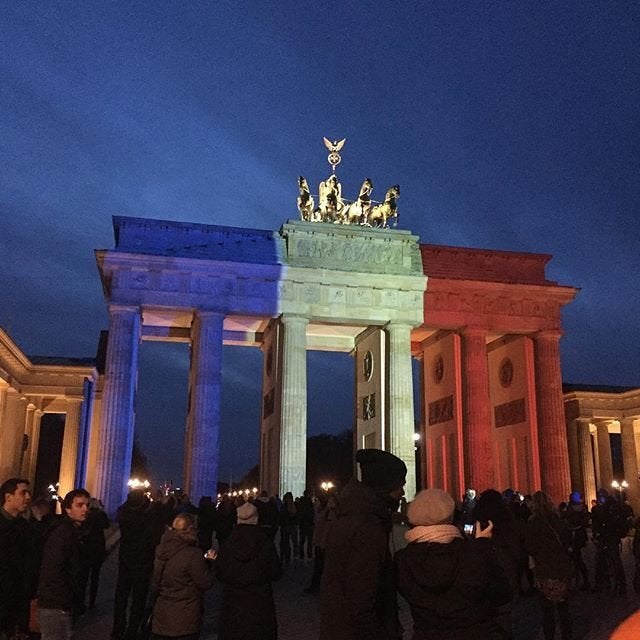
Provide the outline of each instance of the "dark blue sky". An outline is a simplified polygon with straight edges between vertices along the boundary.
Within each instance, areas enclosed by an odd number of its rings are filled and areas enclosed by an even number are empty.
[[[634,2],[542,3],[449,2],[424,3],[174,2],[123,3],[83,2],[3,3],[0,13],[0,323],[28,354],[92,356],[107,316],[92,250],[113,247],[112,214],[274,229],[295,215],[296,177],[303,173],[313,185],[328,174],[322,137],[347,138],[340,173],[344,194],[355,196],[364,176],[372,177],[379,198],[389,184],[401,183],[401,227],[414,230],[425,242],[554,254],[548,276],[583,289],[564,315],[563,370],[565,381],[607,384],[639,384],[640,252],[640,5]],[[181,465],[180,431],[186,390],[186,350],[174,346],[143,345],[140,381],[140,434],[158,476],[178,476]],[[226,349],[222,475],[248,468],[257,459],[260,352]],[[311,432],[349,425],[353,373],[347,356],[310,354]],[[344,397],[331,393],[335,415],[323,408],[328,389],[338,388]],[[333,423],[327,426],[314,417],[322,412]]]

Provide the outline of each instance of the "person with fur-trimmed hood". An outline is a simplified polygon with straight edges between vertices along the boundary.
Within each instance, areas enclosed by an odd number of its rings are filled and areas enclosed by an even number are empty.
[[[412,640],[492,640],[505,637],[504,631],[495,620],[495,608],[511,599],[510,585],[496,559],[491,542],[493,524],[476,522],[474,539],[465,538],[457,527],[452,524],[455,503],[449,494],[439,489],[428,489],[420,492],[408,507],[408,520],[413,527],[405,534],[409,545],[396,553],[396,560],[398,590],[410,605],[414,625]]]
[[[352,478],[339,495],[337,517],[329,526],[325,551],[325,563],[321,586],[321,607],[320,640],[397,640],[403,636],[397,613],[397,598],[392,560],[389,549],[389,537],[392,526],[392,513],[397,511],[404,489],[407,468],[404,462],[388,452],[372,449],[362,449],[355,454],[360,467],[361,481]]]

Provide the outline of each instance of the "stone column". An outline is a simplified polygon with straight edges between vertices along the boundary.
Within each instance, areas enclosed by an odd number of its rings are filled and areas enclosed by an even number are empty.
[[[29,472],[28,479],[30,480],[32,487],[35,487],[36,474],[39,449],[39,442],[42,417],[45,413],[37,407],[34,412],[33,421],[33,442],[29,450]]]
[[[571,489],[583,491],[582,474],[582,469],[580,459],[578,436],[578,420],[572,419],[566,422],[566,428],[570,469]]]
[[[535,355],[536,392],[542,488],[556,504],[567,499],[571,484],[562,388],[559,345],[561,333],[549,331],[534,335]]]
[[[76,480],[76,469],[78,457],[78,452],[79,434],[81,422],[81,417],[82,399],[69,398],[67,401],[67,410],[65,418],[59,477],[59,495],[63,497],[70,491],[75,488]]]
[[[184,485],[187,492],[196,504],[203,495],[215,497],[217,493],[219,442],[222,390],[223,314],[200,311],[195,314],[191,330],[190,399],[185,442],[184,475]]]
[[[416,491],[416,467],[415,446],[413,438],[414,430],[413,381],[411,355],[411,325],[391,323],[386,328],[388,339],[388,414],[389,418],[388,427],[387,449],[405,462],[407,469],[406,483],[404,489],[407,500],[412,502]]]
[[[634,428],[634,423],[635,419],[632,417],[627,417],[620,420],[624,477],[628,484],[626,492],[628,500],[633,509],[637,515],[640,511],[640,489],[638,477],[638,453],[636,449],[636,444]]]
[[[30,479],[31,474],[30,469],[31,451],[34,445],[34,436],[33,431],[35,411],[36,409],[35,405],[29,403],[27,406],[27,410],[25,422],[25,433],[27,437],[27,448],[22,452],[20,477],[27,479]]]
[[[465,480],[466,488],[473,488],[479,493],[494,486],[493,436],[491,429],[491,412],[489,390],[488,362],[486,347],[486,330],[468,327],[462,334],[462,361],[463,439],[463,446],[465,465]]]
[[[282,316],[283,334],[282,385],[280,446],[279,490],[281,495],[290,490],[295,497],[301,495],[306,487],[306,448],[307,426],[307,371],[306,338],[307,318],[292,316]]]
[[[609,429],[609,422],[605,420],[595,421],[596,427],[599,467],[599,474],[600,488],[604,488],[608,492],[612,492],[611,484],[613,480],[613,469]]]
[[[104,502],[107,513],[114,516],[118,506],[125,500],[127,483],[130,476],[134,421],[134,402],[137,378],[138,355],[141,327],[141,316],[139,308],[115,305],[110,307],[110,325],[106,361],[100,436],[96,474],[95,495]]]
[[[596,482],[593,453],[592,438],[590,428],[590,419],[583,419],[581,418],[577,420],[579,457],[581,472],[583,498],[586,505],[590,508],[591,500],[596,499]]]

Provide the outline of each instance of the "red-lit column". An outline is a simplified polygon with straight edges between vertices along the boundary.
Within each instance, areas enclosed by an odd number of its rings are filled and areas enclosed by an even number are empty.
[[[561,333],[556,331],[540,332],[534,336],[535,353],[536,390],[541,476],[543,491],[548,494],[555,503],[566,500],[570,490],[570,471],[566,432],[560,363],[559,344]]]
[[[467,327],[462,334],[463,396],[463,425],[465,472],[465,483],[467,488],[473,488],[480,492],[494,486],[493,444],[490,409],[488,364],[486,346],[486,331]]]

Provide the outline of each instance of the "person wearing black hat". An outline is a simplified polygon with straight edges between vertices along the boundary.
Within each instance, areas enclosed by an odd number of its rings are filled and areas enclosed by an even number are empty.
[[[331,524],[328,532],[325,553],[325,564],[321,587],[321,607],[320,640],[353,640],[364,638],[371,640],[394,640],[402,638],[402,629],[398,621],[396,592],[392,559],[389,550],[389,536],[392,526],[392,513],[397,510],[404,491],[407,468],[403,461],[388,452],[372,449],[362,449],[355,454],[360,468],[361,482],[353,478],[340,493],[337,517]]]

